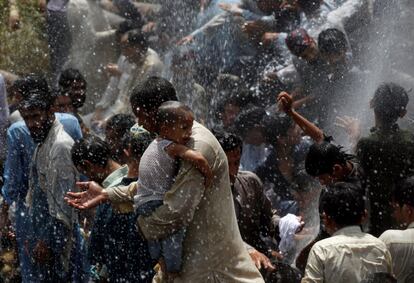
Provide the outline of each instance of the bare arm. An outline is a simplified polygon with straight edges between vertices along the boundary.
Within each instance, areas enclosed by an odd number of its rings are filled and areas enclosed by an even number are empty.
[[[285,92],[281,92],[278,96],[277,100],[280,108],[288,115],[292,117],[292,118],[299,127],[317,143],[321,143],[325,137],[323,131],[311,122],[294,110],[293,105],[293,100],[292,96]]]
[[[191,149],[183,145],[172,143],[166,149],[167,153],[174,158],[179,158],[189,162],[195,167],[204,175],[206,187],[208,187],[211,183],[213,176],[212,172],[207,160],[201,153]]]

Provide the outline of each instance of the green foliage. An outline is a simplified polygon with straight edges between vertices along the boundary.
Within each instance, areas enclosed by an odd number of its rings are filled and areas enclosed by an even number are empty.
[[[17,0],[20,16],[20,28],[14,31],[11,30],[8,25],[9,9],[8,0],[0,0],[0,69],[2,69],[16,74],[20,74],[32,72],[47,72],[48,68],[48,50],[45,32],[45,22],[44,17],[38,8],[37,1],[29,0]]]

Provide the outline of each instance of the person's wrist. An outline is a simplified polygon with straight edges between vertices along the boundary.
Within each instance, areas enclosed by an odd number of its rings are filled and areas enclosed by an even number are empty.
[[[101,195],[101,202],[106,202],[110,200],[109,194],[108,193],[106,189],[103,189]]]

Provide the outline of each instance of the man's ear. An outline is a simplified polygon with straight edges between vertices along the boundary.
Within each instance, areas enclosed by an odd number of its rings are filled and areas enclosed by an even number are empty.
[[[126,149],[123,149],[123,152],[129,159],[131,156],[130,152]]]
[[[342,171],[342,166],[339,164],[335,164],[333,167],[332,176],[337,177]]]

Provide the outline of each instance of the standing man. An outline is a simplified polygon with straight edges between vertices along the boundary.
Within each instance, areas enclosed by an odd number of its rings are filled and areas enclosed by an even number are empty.
[[[50,110],[53,100],[48,88],[39,88],[35,86],[28,90],[32,95],[20,103],[19,110],[33,139],[37,144],[30,167],[29,184],[29,189],[26,199],[30,224],[28,231],[27,249],[32,261],[33,266],[31,282],[78,282],[82,281],[81,267],[82,257],[80,253],[80,236],[77,218],[77,213],[64,202],[64,195],[75,188],[77,173],[76,169],[71,160],[71,149],[74,141],[64,130],[62,124],[56,119],[55,114]]]
[[[203,175],[190,163],[183,161],[181,165],[173,186],[165,195],[162,205],[147,217],[138,217],[138,224],[141,231],[147,240],[159,240],[186,226],[187,233],[183,243],[183,263],[182,272],[175,278],[173,282],[264,282],[259,272],[250,259],[239,232],[230,185],[228,166],[225,154],[214,136],[204,127],[198,123],[194,121],[191,138],[187,145],[190,149],[198,151],[207,159],[215,177],[213,183],[209,188],[205,188]],[[141,125],[151,132],[157,131],[156,118],[157,109],[163,102],[177,99],[174,87],[164,79],[156,77],[151,77],[133,89],[130,100],[132,108]],[[68,193],[68,203],[78,208],[90,208],[104,201],[118,202],[133,201],[129,187],[118,187],[103,189],[95,183],[90,182],[82,184],[88,191],[80,193]],[[158,282],[166,282],[161,270],[154,280]],[[131,186],[136,187],[135,182]]]

